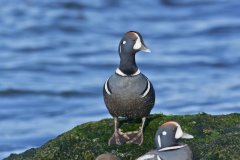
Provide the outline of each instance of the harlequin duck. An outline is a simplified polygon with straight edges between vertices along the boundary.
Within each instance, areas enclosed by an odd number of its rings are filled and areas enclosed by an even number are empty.
[[[155,101],[155,92],[153,87],[151,83],[145,75],[141,73],[136,64],[135,58],[135,54],[139,51],[150,52],[150,49],[147,48],[143,41],[141,34],[135,31],[130,31],[125,33],[119,44],[118,50],[120,58],[120,64],[116,71],[105,83],[103,89],[104,100],[108,110],[111,115],[113,116],[114,120],[115,129],[113,134],[108,143],[109,145],[114,144],[120,145],[126,142],[133,143],[141,145],[143,141],[143,130],[146,118],[150,113],[154,105]],[[138,118],[142,118],[142,124],[139,131],[132,132],[128,134],[122,132],[118,127],[118,117],[124,117],[134,119]]]
[[[155,136],[155,144],[157,148],[156,150],[151,151],[140,157],[136,160],[192,160],[192,152],[188,146],[187,144],[178,143],[178,139],[180,138],[184,138],[188,139],[193,138],[193,136],[189,134],[183,132],[180,125],[176,122],[170,121],[171,122],[167,122],[160,126]]]

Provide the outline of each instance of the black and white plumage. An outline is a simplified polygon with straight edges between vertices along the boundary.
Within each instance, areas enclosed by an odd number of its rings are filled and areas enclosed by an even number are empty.
[[[149,115],[150,112],[154,104],[154,92],[153,87],[151,83],[144,75],[140,73],[140,74],[133,76],[126,76],[124,77],[117,74],[112,75],[106,82],[105,85],[105,89],[104,96],[106,105],[110,113],[113,117],[118,117],[137,118],[141,118]]]
[[[156,149],[147,153],[144,155],[138,158],[137,160],[192,160],[192,152],[188,145],[187,144],[179,143],[178,140],[180,138],[184,138],[188,139],[193,138],[193,136],[187,133],[183,132],[180,125],[176,122],[170,121],[171,122],[167,122],[160,126],[156,133],[155,137],[155,141]]]
[[[151,52],[145,45],[143,41],[142,37],[139,33],[134,31],[130,31],[125,34],[120,42],[119,47],[120,64],[116,71],[105,83],[103,88],[104,100],[108,110],[110,114],[114,117],[115,127],[115,131],[113,135],[109,140],[109,144],[122,144],[127,141],[131,143],[141,144],[143,141],[143,129],[146,118],[149,114],[154,105],[155,101],[155,94],[154,89],[151,83],[147,77],[141,73],[136,64],[135,59],[135,54],[139,51]],[[142,118],[142,126],[139,132],[132,132],[130,137],[122,132],[118,128],[118,117],[135,118]]]

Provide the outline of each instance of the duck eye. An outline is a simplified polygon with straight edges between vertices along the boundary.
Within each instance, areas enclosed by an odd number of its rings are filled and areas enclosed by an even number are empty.
[[[168,132],[164,131],[163,130],[162,135],[167,135],[167,133]]]
[[[123,41],[122,44],[126,44],[126,41]]]

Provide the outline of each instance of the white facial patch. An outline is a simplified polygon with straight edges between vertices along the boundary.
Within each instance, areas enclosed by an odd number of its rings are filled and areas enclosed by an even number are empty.
[[[166,136],[164,135],[167,135],[167,133],[168,132],[164,131],[163,130],[162,135]]]
[[[126,41],[123,41],[122,44],[126,44]]]
[[[140,37],[136,34],[135,34],[137,37],[137,39],[133,47],[134,50],[137,50],[141,48],[142,44],[140,40]]]
[[[183,132],[180,125],[179,124],[175,122],[176,127],[177,125],[177,130],[175,134],[175,138],[178,139],[182,137],[183,136]]]

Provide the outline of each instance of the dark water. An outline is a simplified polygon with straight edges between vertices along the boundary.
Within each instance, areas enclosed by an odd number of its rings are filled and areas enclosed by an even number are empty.
[[[145,43],[151,48],[152,54],[139,53],[136,58],[140,69],[152,82],[156,91],[157,101],[152,113],[179,114],[191,114],[201,112],[205,112],[213,114],[224,114],[232,112],[240,112],[240,10],[240,0],[136,0],[131,1],[125,0],[93,0],[89,1],[59,0],[0,0],[0,6],[0,152],[0,159],[12,152],[17,153],[29,148],[38,146],[59,134],[70,129],[74,126],[89,121],[97,120],[110,116],[105,108],[102,97],[102,86],[104,82],[115,70],[119,62],[117,51],[118,43],[123,33],[129,30],[136,30],[142,33],[145,39]]]

